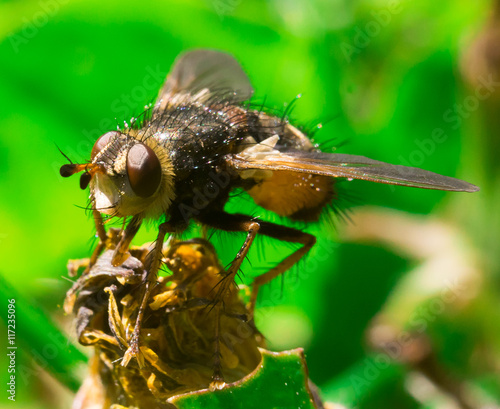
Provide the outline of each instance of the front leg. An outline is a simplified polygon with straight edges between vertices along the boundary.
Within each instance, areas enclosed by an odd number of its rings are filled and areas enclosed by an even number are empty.
[[[95,225],[96,230],[96,234],[99,238],[99,242],[97,246],[93,252],[88,264],[87,268],[85,270],[84,274],[89,273],[90,269],[96,262],[99,256],[105,249],[108,242],[108,235],[104,227],[102,216],[99,211],[95,209],[92,209],[92,213]]]
[[[115,267],[120,266],[130,255],[129,251],[130,243],[137,233],[141,225],[143,218],[141,215],[135,215],[128,224],[123,235],[120,240],[115,249],[111,263]]]
[[[145,311],[148,305],[151,294],[156,284],[158,273],[163,255],[162,250],[165,237],[167,233],[176,233],[182,231],[185,227],[184,223],[176,223],[171,221],[160,224],[157,238],[154,244],[154,248],[148,255],[145,264],[145,268],[147,272],[146,278],[144,284],[144,293],[142,295],[135,326],[129,343],[129,347],[125,353],[121,364],[126,367],[132,357],[136,357],[141,368],[144,364],[140,351],[140,332],[142,327],[142,323]]]

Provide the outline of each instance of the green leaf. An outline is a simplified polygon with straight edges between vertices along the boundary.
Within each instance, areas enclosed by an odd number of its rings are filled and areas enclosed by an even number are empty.
[[[261,364],[250,374],[241,380],[227,385],[224,389],[215,391],[205,390],[185,394],[170,398],[169,402],[175,404],[179,409],[244,408],[252,408],[257,407],[261,409],[282,408],[315,408],[310,390],[308,386],[308,378],[306,364],[302,349],[298,349],[277,353],[261,349],[262,359]]]

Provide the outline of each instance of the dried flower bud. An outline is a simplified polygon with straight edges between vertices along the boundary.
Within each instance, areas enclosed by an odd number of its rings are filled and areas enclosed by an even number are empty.
[[[140,359],[131,361],[124,367],[121,363],[135,325],[140,303],[145,275],[144,265],[148,252],[146,246],[130,250],[131,255],[120,267],[113,267],[111,261],[113,250],[109,249],[102,254],[88,272],[83,274],[68,292],[64,309],[75,314],[77,333],[80,343],[93,346],[95,350],[88,377],[76,397],[73,408],[110,407],[114,405],[142,408],[162,408],[171,407],[165,400],[177,394],[223,385],[223,381],[231,382],[241,379],[256,368],[261,359],[258,348],[264,341],[252,322],[245,322],[248,312],[236,286],[227,291],[220,303],[215,304],[217,285],[221,279],[221,268],[212,246],[204,240],[171,243],[164,248],[164,262],[172,274],[159,278],[145,313],[141,332]]]

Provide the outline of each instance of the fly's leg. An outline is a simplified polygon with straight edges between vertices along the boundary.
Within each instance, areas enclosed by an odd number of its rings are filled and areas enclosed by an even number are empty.
[[[264,221],[257,221],[250,216],[239,214],[230,214],[223,212],[216,212],[198,216],[198,220],[210,226],[226,231],[237,232],[235,231],[247,232],[247,237],[243,245],[236,256],[224,278],[220,281],[220,287],[217,294],[217,298],[219,301],[223,300],[224,294],[232,284],[244,258],[247,254],[250,247],[257,233],[258,232],[272,238],[287,242],[303,244],[303,246],[280,262],[278,265],[267,272],[255,278],[252,286],[252,290],[249,303],[250,318],[253,318],[253,316],[259,288],[285,272],[300,260],[312,247],[316,243],[316,238],[312,235],[296,229]]]
[[[221,309],[220,305],[216,305],[215,308],[216,318],[215,320],[216,324],[214,340],[214,345],[213,364],[214,366],[212,378],[212,382],[210,384],[210,390],[222,389],[225,385],[224,379],[222,371],[222,361],[220,345],[220,334],[221,328],[220,321]]]
[[[124,234],[117,245],[115,249],[111,263],[115,267],[120,266],[131,254],[128,252],[130,244],[140,227],[142,222],[142,217],[137,215],[132,218],[132,219],[128,224],[125,230]]]
[[[151,294],[156,284],[158,272],[161,263],[163,242],[167,233],[173,233],[181,230],[179,227],[169,222],[167,222],[160,224],[159,231],[153,250],[148,254],[145,266],[147,273],[144,285],[144,292],[142,296],[140,305],[133,333],[129,342],[129,347],[125,353],[121,365],[126,367],[132,357],[137,357],[140,368],[144,366],[143,360],[140,354],[140,333],[145,312],[148,305]]]
[[[224,276],[219,282],[217,292],[216,303],[224,300],[224,296],[226,295],[236,276],[244,259],[247,255],[251,245],[260,229],[261,222],[257,221],[250,216],[238,214],[231,214],[223,212],[213,212],[211,213],[197,216],[199,221],[209,226],[222,230],[230,232],[246,232],[247,236],[244,242]]]
[[[108,236],[106,231],[104,225],[100,212],[93,208],[92,212],[96,229],[96,233],[99,238],[99,242],[90,259],[87,267],[85,271],[87,273],[90,269],[96,262],[99,256],[103,251],[106,247],[108,240]]]
[[[107,235],[102,218],[102,217],[99,211],[95,209],[93,209],[93,216],[95,224],[96,230],[96,232],[100,240],[105,243],[107,240]]]
[[[219,288],[217,291],[217,300],[222,301],[230,286],[234,284],[234,281],[243,261],[247,255],[250,248],[260,228],[260,224],[255,221],[250,221],[239,223],[234,226],[242,229],[237,231],[247,232],[247,236],[242,246],[236,255],[224,277],[219,283]]]
[[[251,320],[253,317],[258,294],[259,288],[290,269],[294,265],[313,247],[316,242],[316,237],[312,235],[299,230],[267,222],[260,222],[260,233],[265,235],[282,241],[302,244],[303,246],[287,257],[276,266],[265,273],[255,278],[252,284],[252,289],[248,308]]]

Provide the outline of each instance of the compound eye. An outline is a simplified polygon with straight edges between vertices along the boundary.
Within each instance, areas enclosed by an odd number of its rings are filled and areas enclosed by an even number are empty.
[[[110,131],[99,137],[95,143],[92,149],[91,156],[91,161],[93,161],[96,156],[104,147],[110,143],[113,137],[117,137],[121,134],[120,133],[116,131]]]
[[[127,155],[127,172],[130,184],[132,189],[137,196],[144,198],[149,197],[154,194],[160,185],[162,172],[160,162],[153,150],[144,144],[136,143],[129,151]]]

